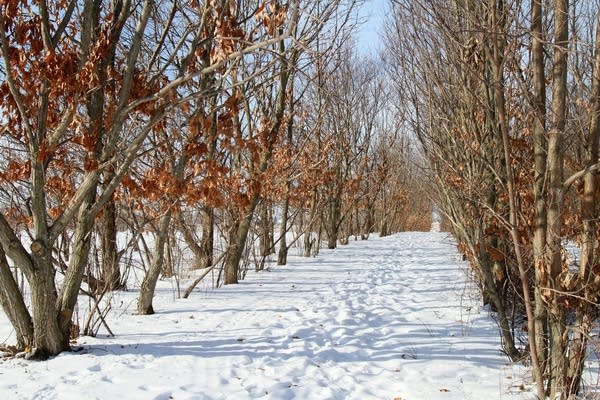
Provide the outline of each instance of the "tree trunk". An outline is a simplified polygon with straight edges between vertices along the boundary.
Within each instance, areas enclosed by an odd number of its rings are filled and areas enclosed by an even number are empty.
[[[91,179],[91,189],[86,195],[79,209],[68,268],[56,304],[56,308],[60,314],[58,318],[67,349],[72,325],[72,317],[88,260],[95,216],[90,214],[95,201],[101,173],[92,169],[85,174],[85,180]],[[86,110],[90,120],[89,125],[90,132],[96,139],[93,151],[89,152],[86,157],[88,161],[97,161],[104,145],[103,141],[105,136],[105,88],[103,84],[97,86],[87,94],[86,103]],[[100,4],[89,4],[92,9],[86,10],[92,14],[85,17],[90,19],[87,33],[91,38],[95,39],[99,22]],[[106,75],[105,67],[112,57],[108,57],[96,66],[96,72],[99,78],[100,82],[104,82]]]
[[[104,286],[101,290],[108,291],[118,290],[122,288],[117,252],[117,236],[116,219],[117,215],[115,202],[112,198],[104,207],[100,223],[101,248],[102,260],[102,279]],[[107,181],[112,178],[109,177],[104,179]]]
[[[259,233],[260,251],[260,255],[264,258],[274,253],[273,248],[273,228],[272,217],[269,204],[263,199],[259,206],[260,211],[259,224]]]
[[[197,239],[186,221],[182,212],[177,213],[178,221],[178,225],[182,235],[186,244],[190,250],[194,255],[194,262],[190,269],[198,269],[203,268],[204,261],[204,257],[201,246],[197,244]]]
[[[259,200],[258,196],[255,196],[245,216],[238,223],[234,223],[229,234],[229,244],[226,250],[226,254],[224,268],[224,283],[225,285],[238,283],[239,267],[245,245],[256,207]]]
[[[303,253],[303,257],[311,257],[312,253],[312,248],[314,241],[312,233],[309,229],[304,235],[303,240],[303,245],[304,249]]]
[[[163,268],[164,262],[164,253],[171,220],[172,211],[168,210],[161,218],[159,222],[159,226],[155,234],[155,242],[150,266],[141,284],[137,307],[138,314],[143,315],[150,315],[155,313],[152,304],[157,281]]]
[[[339,225],[339,221],[341,212],[340,207],[341,209],[340,199],[336,197],[331,199],[329,203],[329,214],[327,222],[327,230],[326,228],[329,249],[336,249],[337,245]]]
[[[562,270],[561,241],[563,198],[563,151],[562,144],[566,121],[567,76],[568,16],[568,0],[556,0],[555,7],[555,37],[553,61],[552,102],[552,126],[548,136],[547,167],[548,174],[547,179],[549,189],[547,211],[547,221],[545,265],[549,274],[545,286],[562,292],[562,287],[559,276]],[[556,293],[551,293],[548,297],[550,310],[549,329],[551,345],[550,388],[550,398],[554,399],[560,392],[564,397],[566,366],[566,340],[565,311],[559,300],[560,296]]]
[[[590,286],[597,276],[592,269],[597,262],[594,252],[598,245],[598,239],[596,235],[596,220],[598,216],[597,205],[597,195],[596,174],[590,169],[598,162],[600,137],[600,26],[597,24],[595,38],[595,51],[591,99],[593,106],[589,124],[587,158],[587,166],[588,170],[583,177],[584,185],[581,209],[583,224],[583,231],[581,235],[581,250],[579,270],[583,292],[591,302],[597,302],[597,294],[593,292],[595,286]],[[588,303],[582,303],[578,309],[573,331],[573,336],[569,357],[569,369],[567,375],[567,392],[570,399],[574,399],[581,386],[581,377],[584,367],[584,362],[586,358],[589,333],[592,328],[593,321],[597,319],[597,310],[595,305]],[[597,13],[597,22],[600,23],[600,13]]]
[[[175,230],[172,225],[168,228],[165,246],[165,253],[163,266],[162,271],[164,277],[168,278],[172,278],[176,274],[174,262],[173,249],[173,243],[172,241],[175,236]]]
[[[361,234],[361,239],[364,240],[368,240],[371,233],[373,233],[374,229],[375,222],[375,215],[374,217],[376,207],[374,203],[373,203],[366,212],[366,217],[362,235]]]
[[[289,194],[290,186],[288,182],[287,187],[287,192],[282,211],[282,217],[280,229],[279,240],[279,249],[278,256],[277,265],[286,265],[287,261],[288,249],[286,237],[288,228],[287,227],[288,223],[289,205]]]
[[[384,237],[389,236],[388,224],[388,220],[385,215],[384,216],[381,222],[380,235],[380,237]]]
[[[544,58],[542,12],[542,0],[534,0],[532,6],[532,48],[531,52],[533,77],[535,115],[532,132],[533,137],[535,165],[534,170],[534,185],[533,189],[534,195],[535,221],[533,240],[533,251],[536,282],[543,282],[543,271],[547,221],[545,184],[546,174],[546,131],[545,127],[546,113],[545,103],[546,99],[545,64]],[[540,370],[547,371],[548,345],[548,328],[547,324],[548,316],[545,304],[543,300],[540,285],[535,285],[534,291],[535,307],[534,314],[536,331],[536,346],[540,362]]]
[[[575,400],[581,386],[582,375],[587,354],[587,348],[589,333],[593,327],[593,322],[596,318],[596,311],[594,306],[587,305],[577,316],[574,325],[572,342],[569,351],[568,370],[566,379],[565,398],[571,400]]]
[[[516,348],[509,321],[506,311],[506,306],[502,292],[499,289],[493,271],[493,263],[488,254],[487,249],[485,249],[485,240],[482,238],[479,251],[480,253],[478,257],[480,268],[485,285],[485,292],[489,301],[490,301],[496,314],[501,333],[503,350],[512,362],[517,361],[521,358],[521,354]]]
[[[502,139],[504,161],[506,170],[506,187],[508,192],[510,233],[519,272],[528,324],[528,337],[533,373],[536,384],[537,397],[544,398],[544,392],[539,360],[536,346],[534,317],[529,285],[529,278],[522,254],[517,201],[515,190],[515,184],[510,147],[509,127],[506,109],[504,88],[503,84],[504,80],[503,71],[504,39],[497,33],[506,21],[498,20],[498,12],[503,19],[505,10],[499,10],[493,5],[490,11],[491,19],[491,26],[494,32],[493,36],[492,53],[493,60],[492,69],[494,80],[494,103],[498,126]]]
[[[16,282],[13,277],[10,270],[3,247],[0,245],[0,304],[15,330],[18,350],[23,350],[33,347],[33,324],[28,310],[24,302],[23,297]]]
[[[59,316],[56,309],[57,297],[55,285],[55,275],[53,267],[51,263],[51,250],[44,244],[39,241],[34,241],[31,246],[33,260],[36,273],[30,281],[32,317],[34,334],[33,348],[30,354],[32,359],[37,359],[42,360],[70,349],[69,342],[69,337],[64,335],[62,330],[59,325]],[[70,322],[71,315],[65,315],[64,319],[68,319]]]
[[[567,345],[568,341],[565,321],[566,315],[564,310],[554,309],[555,305],[552,305],[552,309],[549,313],[549,329],[550,347],[549,370],[550,376],[548,382],[549,391],[551,398],[565,400],[566,398],[566,390],[567,356]]]
[[[273,148],[278,137],[284,120],[285,112],[287,107],[288,89],[288,84],[293,73],[293,68],[296,64],[299,52],[293,51],[289,58],[281,64],[281,71],[279,75],[279,85],[275,102],[275,106],[271,120],[271,125],[267,137],[266,147],[260,158],[260,163],[256,172],[260,174],[266,171],[273,153]],[[254,193],[245,214],[241,216],[241,221],[235,224],[238,228],[231,231],[229,236],[230,242],[226,252],[224,268],[225,277],[224,284],[238,284],[239,265],[243,252],[252,220],[257,206],[260,199],[260,193]],[[285,43],[282,41],[278,43],[278,50],[283,60],[285,52]]]
[[[317,197],[318,195],[316,190],[313,191],[311,198],[310,208],[308,216],[308,224],[304,230],[303,245],[304,249],[303,254],[304,257],[311,257],[313,253],[314,240],[313,237],[313,228],[315,225],[315,220],[317,213]]]
[[[90,250],[94,218],[90,215],[89,210],[95,199],[95,190],[89,193],[88,197],[81,207],[78,218],[72,244],[69,264],[57,302],[56,307],[60,313],[59,317],[60,327],[67,341],[69,340],[72,324],[72,318],[73,312],[77,303],[77,299],[87,264]]]
[[[202,237],[200,246],[202,251],[203,261],[202,266],[206,268],[213,265],[214,251],[214,209],[207,207],[202,210]]]
[[[201,210],[200,219],[201,217],[202,236],[198,245],[197,238],[185,219],[183,213],[178,213],[178,225],[186,244],[194,255],[194,261],[192,269],[199,269],[206,268],[212,265],[213,257],[213,238],[214,232],[213,211],[209,207]]]
[[[286,265],[287,263],[288,248],[286,234],[287,236],[290,202],[290,195],[292,183],[291,176],[289,176],[286,182],[285,198],[282,213],[282,219],[280,228],[279,245],[280,243],[277,265]],[[293,144],[294,124],[294,117],[288,119],[287,126],[287,144],[291,150]],[[294,115],[294,107],[295,103],[293,100],[290,104],[290,115]],[[290,92],[294,93],[294,80],[292,79],[290,83]],[[291,153],[290,149],[287,153]]]

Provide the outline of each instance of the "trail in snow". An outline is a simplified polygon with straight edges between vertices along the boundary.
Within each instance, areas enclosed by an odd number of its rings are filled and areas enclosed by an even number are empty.
[[[464,264],[458,261],[453,241],[442,233],[407,233],[388,237],[356,242],[310,259],[291,257],[290,264],[257,274],[250,272],[245,282],[212,291],[194,292],[188,300],[174,300],[168,283],[164,282],[155,303],[157,314],[150,316],[132,316],[137,291],[118,293],[113,300],[115,309],[108,321],[117,337],[80,338],[79,343],[84,349],[78,354],[64,354],[42,363],[13,360],[0,362],[0,392],[5,399],[247,399],[254,398],[277,399],[514,399],[528,398],[519,388],[525,367],[510,365],[501,353],[496,325],[480,305],[467,281]],[[0,338],[10,332],[4,315],[0,314]]]

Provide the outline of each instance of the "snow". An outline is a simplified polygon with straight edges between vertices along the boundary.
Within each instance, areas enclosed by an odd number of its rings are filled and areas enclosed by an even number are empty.
[[[116,336],[110,338],[102,328],[98,337],[81,337],[77,344],[81,351],[62,354],[42,363],[13,359],[0,361],[0,394],[3,399],[316,399],[532,399],[527,367],[517,363],[511,365],[501,352],[496,323],[483,308],[468,277],[466,264],[460,261],[451,238],[440,232],[413,233],[353,242],[333,251],[323,250],[317,258],[290,257],[289,266],[274,266],[260,273],[249,272],[246,280],[240,284],[213,290],[194,291],[188,300],[174,298],[172,284],[167,281],[160,282],[154,304],[157,314],[150,316],[134,316],[137,291],[115,293],[107,322]],[[0,313],[0,340],[11,336],[11,328],[4,314]]]

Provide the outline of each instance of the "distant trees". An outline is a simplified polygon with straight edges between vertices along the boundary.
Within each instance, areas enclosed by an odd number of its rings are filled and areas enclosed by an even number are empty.
[[[393,1],[394,19],[388,29],[388,53],[398,90],[409,102],[409,119],[428,159],[436,202],[449,222],[462,250],[470,261],[484,296],[497,313],[505,352],[513,359],[530,355],[539,398],[573,398],[580,388],[582,367],[591,324],[597,318],[598,282],[596,276],[599,252],[598,210],[598,84],[598,7],[584,3],[571,4],[567,1],[518,3],[498,1],[469,1],[447,2],[424,0],[415,2]],[[517,348],[515,334],[523,317],[529,341],[527,349]],[[573,260],[565,249],[569,241],[578,245],[580,252]]]
[[[304,237],[305,256],[310,255],[324,237],[330,249],[336,248],[339,243],[346,244],[350,236],[368,238],[369,234],[376,231],[386,234],[405,229],[429,229],[431,208],[426,196],[415,202],[408,202],[408,193],[418,192],[423,185],[416,167],[416,154],[409,141],[402,133],[402,113],[393,107],[394,97],[387,88],[385,72],[380,65],[368,59],[357,57],[346,47],[341,47],[324,68],[317,64],[312,90],[313,99],[308,109],[308,144],[318,167],[309,169],[307,178],[314,186],[311,195],[306,198],[307,207],[303,214],[303,220],[311,223]],[[400,216],[400,210],[407,212]]]

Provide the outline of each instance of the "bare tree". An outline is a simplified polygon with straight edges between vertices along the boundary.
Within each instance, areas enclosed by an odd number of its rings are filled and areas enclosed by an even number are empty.
[[[411,120],[432,168],[436,201],[451,223],[460,246],[472,263],[485,297],[490,298],[498,315],[505,349],[513,359],[521,354],[511,343],[507,303],[512,303],[527,322],[528,348],[539,398],[574,398],[579,389],[586,337],[591,321],[595,320],[596,287],[589,261],[597,247],[597,234],[591,234],[598,212],[595,202],[598,163],[597,112],[598,97],[597,60],[591,49],[597,49],[597,37],[584,27],[599,16],[597,7],[558,0],[552,4],[535,1],[528,3],[494,1],[478,2],[464,1],[448,3],[427,0],[415,2],[394,1],[397,24],[391,24],[390,52],[401,89],[411,103]],[[572,271],[563,256],[565,242],[569,237],[578,238],[582,251],[579,272]],[[577,335],[569,332],[568,321],[577,320]],[[411,46],[403,46],[399,39],[409,37]],[[582,101],[588,101],[591,107],[579,107]]]

